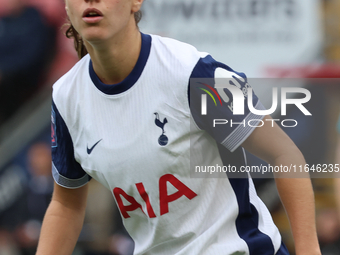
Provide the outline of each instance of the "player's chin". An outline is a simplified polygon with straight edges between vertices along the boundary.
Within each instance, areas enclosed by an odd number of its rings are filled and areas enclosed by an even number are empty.
[[[104,41],[107,37],[104,32],[99,28],[94,26],[86,28],[82,32],[82,38],[90,43],[96,43]]]

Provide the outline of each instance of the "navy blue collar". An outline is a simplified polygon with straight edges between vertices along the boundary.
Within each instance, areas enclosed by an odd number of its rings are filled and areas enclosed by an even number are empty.
[[[141,75],[143,71],[149,56],[151,48],[151,36],[146,34],[141,33],[142,39],[141,49],[139,57],[135,66],[129,75],[121,82],[116,84],[108,85],[101,82],[94,70],[92,64],[92,60],[90,60],[89,67],[89,71],[91,79],[95,86],[101,91],[106,94],[111,95],[118,94],[128,90],[135,84]]]

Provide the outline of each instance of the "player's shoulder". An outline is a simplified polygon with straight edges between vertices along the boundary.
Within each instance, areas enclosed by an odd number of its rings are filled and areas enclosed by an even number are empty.
[[[174,62],[181,63],[184,65],[195,65],[200,58],[208,55],[208,53],[198,51],[195,47],[187,43],[179,41],[175,39],[156,35],[152,35],[152,41],[153,47],[157,54],[161,55],[161,56],[168,61],[172,61]]]
[[[151,34],[152,40],[153,40],[153,44],[160,45],[170,50],[178,51],[182,52],[186,51],[191,52],[198,52],[198,51],[194,46],[184,42],[177,40],[173,38],[165,37]]]
[[[89,78],[89,71],[88,73],[90,57],[91,56],[87,55],[80,60],[65,74],[53,85],[52,97],[53,103],[53,107],[57,110],[64,120],[65,122],[76,121],[75,118],[74,112],[77,106],[82,99],[84,94],[84,86]]]
[[[52,92],[53,99],[61,97],[64,97],[71,93],[72,90],[76,89],[76,87],[80,80],[83,80],[88,73],[88,66],[90,58],[88,54],[81,59],[66,73],[54,83],[53,88],[53,94]]]
[[[159,51],[163,58],[170,62],[172,58],[173,63],[181,63],[180,65],[192,66],[192,72],[191,77],[200,78],[228,77],[230,77],[234,74],[245,77],[244,73],[236,71],[227,64],[221,62],[217,60],[207,52],[202,52],[198,50],[193,46],[187,43],[182,42],[175,39],[153,35],[152,36],[153,44],[155,48]]]
[[[234,76],[238,77],[242,77],[243,79],[247,78],[245,74],[242,72],[237,71],[226,64],[222,62],[215,60],[211,55],[207,55],[202,57],[201,57],[196,64],[192,72],[191,77],[192,78],[233,78]]]

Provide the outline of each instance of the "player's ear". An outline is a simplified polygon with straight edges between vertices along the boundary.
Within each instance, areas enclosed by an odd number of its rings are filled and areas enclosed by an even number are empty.
[[[145,0],[132,0],[132,7],[131,11],[134,13],[139,11],[140,10],[142,5],[144,1]]]

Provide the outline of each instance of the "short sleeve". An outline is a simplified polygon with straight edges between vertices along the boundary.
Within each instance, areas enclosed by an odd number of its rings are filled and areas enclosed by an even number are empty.
[[[249,84],[246,75],[242,73],[236,72],[225,64],[218,62],[209,55],[199,60],[192,72],[189,84],[189,99],[191,114],[196,125],[201,129],[206,131],[215,139],[217,143],[221,144],[233,153],[262,121],[264,115],[258,115],[253,113],[248,106],[248,97],[252,98],[252,105],[255,110],[265,110],[265,109],[253,91],[251,95],[248,95],[248,88],[251,88]],[[239,107],[238,111],[243,110],[242,114],[235,111],[235,107]],[[227,84],[227,86],[221,85],[222,84]]]
[[[51,121],[51,136],[52,158],[52,171],[53,177],[56,183],[64,187],[73,189],[78,188],[86,184],[91,178],[82,168],[80,164],[75,160],[74,155],[74,149],[72,140],[69,132],[67,127],[56,106],[52,100]]]

